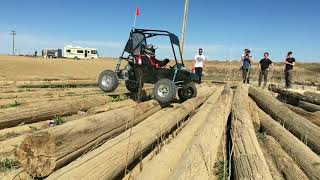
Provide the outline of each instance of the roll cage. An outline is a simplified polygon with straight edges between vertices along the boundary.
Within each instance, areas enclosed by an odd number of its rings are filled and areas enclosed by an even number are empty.
[[[129,53],[131,56],[135,56],[140,54],[141,46],[142,44],[147,45],[147,39],[150,38],[157,36],[165,36],[169,37],[172,50],[176,64],[182,64],[183,67],[184,65],[179,40],[179,38],[174,34],[167,31],[161,30],[140,29],[132,29],[128,40],[120,58],[126,59],[128,58],[123,58],[125,52]],[[180,62],[179,63],[178,58],[175,51],[174,45],[176,45],[178,48],[180,58]]]

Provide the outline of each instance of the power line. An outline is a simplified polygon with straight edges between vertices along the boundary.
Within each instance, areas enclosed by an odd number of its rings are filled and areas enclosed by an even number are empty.
[[[12,29],[10,34],[12,35],[12,42],[13,40],[12,46],[13,44],[12,49],[12,55],[15,55],[15,40],[16,32],[13,30]]]

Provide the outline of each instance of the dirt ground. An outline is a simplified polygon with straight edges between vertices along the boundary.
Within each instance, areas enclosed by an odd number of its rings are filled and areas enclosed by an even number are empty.
[[[105,69],[114,69],[117,59],[109,58],[101,58],[97,60],[85,60],[63,59],[48,59],[28,57],[0,55],[0,80],[4,81],[13,80],[19,81],[28,80],[96,80],[100,72]],[[209,80],[232,81],[241,79],[241,73],[239,63],[238,61],[208,61],[204,71],[205,79]],[[302,83],[320,83],[320,78],[316,78],[320,76],[320,63],[297,63],[294,73],[294,81]],[[276,63],[274,68],[269,72],[269,77],[271,82],[277,82],[279,83],[284,81],[284,75],[283,71],[284,65],[281,63]],[[252,70],[252,79],[257,82],[258,79],[258,68],[257,64],[254,64]],[[191,61],[185,61],[187,68],[191,70]]]
[[[105,58],[97,60],[84,60],[62,59],[48,59],[27,57],[11,56],[0,56],[0,80],[16,80],[20,81],[27,80],[42,80],[49,79],[58,80],[77,79],[96,80],[100,72],[105,69],[114,69],[116,61],[109,58]]]

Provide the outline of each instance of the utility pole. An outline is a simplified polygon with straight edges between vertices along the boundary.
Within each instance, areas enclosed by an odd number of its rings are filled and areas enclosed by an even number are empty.
[[[184,16],[183,23],[182,31],[181,44],[181,53],[183,57],[184,49],[184,36],[186,29],[186,25],[188,10],[188,4],[189,0],[185,0]]]
[[[16,32],[13,30],[12,29],[10,34],[12,35],[13,45],[13,46],[12,49],[13,47],[12,51],[12,55],[15,55],[15,38]]]

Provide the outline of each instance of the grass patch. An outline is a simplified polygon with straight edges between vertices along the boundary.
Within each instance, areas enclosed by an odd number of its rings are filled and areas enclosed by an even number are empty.
[[[68,92],[65,94],[70,95],[76,95],[78,93],[74,92]]]
[[[13,138],[19,136],[20,134],[12,132],[8,132],[10,133],[6,133],[5,135],[1,135],[0,137],[0,141],[2,141],[6,140],[10,138]]]
[[[12,169],[18,169],[20,166],[19,162],[15,160],[5,159],[1,161],[0,162],[0,172],[4,172]]]
[[[228,175],[229,170],[228,165],[228,161],[220,161],[216,163],[215,164],[214,168],[215,168],[219,171],[215,174],[218,175],[219,179],[219,180],[223,180],[228,179],[229,173]]]
[[[65,121],[62,117],[58,116],[53,120],[53,123],[56,125],[60,125],[65,123]]]
[[[147,99],[154,99],[155,97],[154,98],[154,93],[149,93],[147,97]]]
[[[37,128],[38,127],[30,126],[29,124],[29,127],[33,133],[34,132],[41,130]]]
[[[22,104],[18,103],[20,102],[15,101],[14,103],[5,105],[1,105],[0,108],[1,109],[9,108],[12,107],[16,107]]]
[[[124,96],[118,95],[116,96],[110,96],[112,97],[111,102],[117,102],[122,101],[126,99],[128,99]]]

